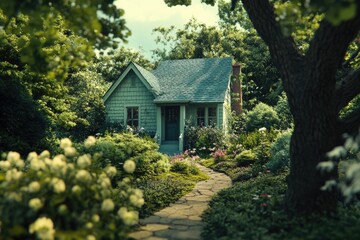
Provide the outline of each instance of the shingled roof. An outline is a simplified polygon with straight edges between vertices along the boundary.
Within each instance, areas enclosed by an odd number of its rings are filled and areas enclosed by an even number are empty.
[[[202,103],[211,102],[223,102],[225,97],[225,93],[228,86],[232,70],[232,58],[206,58],[202,59],[169,60],[161,62],[157,68],[152,72],[157,79],[161,88],[161,94],[155,98],[154,102],[159,103],[184,102]]]
[[[144,84],[155,96],[154,103],[183,103],[187,102],[198,103],[217,103],[224,102],[226,91],[228,87],[232,70],[232,58],[205,58],[203,59],[195,59],[173,60],[162,61],[156,69],[151,72],[147,70],[135,63],[131,62],[119,78],[109,89],[104,96],[104,102],[119,85],[131,69],[138,75]]]

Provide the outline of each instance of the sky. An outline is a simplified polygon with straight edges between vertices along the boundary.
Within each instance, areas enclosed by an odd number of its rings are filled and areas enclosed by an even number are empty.
[[[187,7],[183,6],[168,7],[163,0],[117,0],[116,5],[125,11],[124,17],[126,21],[126,26],[131,30],[132,34],[128,39],[128,43],[124,47],[132,48],[139,51],[150,59],[151,57],[151,50],[156,49],[155,39],[155,35],[151,34],[153,29],[160,26],[167,27],[173,25],[182,28],[193,16],[200,22],[209,25],[216,25],[219,19],[216,6],[202,4],[200,0],[192,0],[192,5]]]

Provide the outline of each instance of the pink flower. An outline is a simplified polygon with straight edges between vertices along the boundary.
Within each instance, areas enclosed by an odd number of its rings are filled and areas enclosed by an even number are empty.
[[[262,203],[261,206],[263,207],[267,207],[269,205],[266,203]]]

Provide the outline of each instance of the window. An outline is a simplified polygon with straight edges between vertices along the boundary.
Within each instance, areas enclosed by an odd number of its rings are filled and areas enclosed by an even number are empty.
[[[126,120],[127,125],[134,127],[138,127],[139,125],[139,108],[137,107],[128,107],[126,108],[127,112],[127,122]]]
[[[208,110],[208,125],[215,126],[216,126],[217,120],[217,108],[215,107],[209,107]]]
[[[216,126],[217,122],[217,108],[215,107],[201,107],[197,108],[197,125],[200,126]]]
[[[197,125],[200,126],[205,126],[205,108],[198,108],[197,111]]]

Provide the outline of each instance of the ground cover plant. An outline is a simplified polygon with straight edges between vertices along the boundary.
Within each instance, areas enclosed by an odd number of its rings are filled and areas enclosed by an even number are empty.
[[[203,216],[203,220],[205,225],[202,235],[204,239],[309,239],[356,239],[360,232],[360,208],[357,204],[348,206],[341,204],[337,207],[336,212],[327,215],[315,214],[307,216],[298,216],[288,215],[283,209],[282,205],[286,188],[286,184],[285,179],[288,173],[287,171],[275,176],[271,173],[265,173],[247,181],[235,183],[231,188],[221,191],[210,203],[210,207]]]
[[[171,157],[170,162],[170,170],[169,170],[158,175],[154,175],[151,177],[143,178],[136,182],[136,187],[142,189],[144,193],[145,204],[140,211],[140,216],[143,217],[148,216],[160,209],[165,207],[179,199],[179,198],[192,190],[196,182],[208,179],[207,175],[201,172],[197,166],[195,161],[198,157],[192,157],[187,154],[181,154]]]

